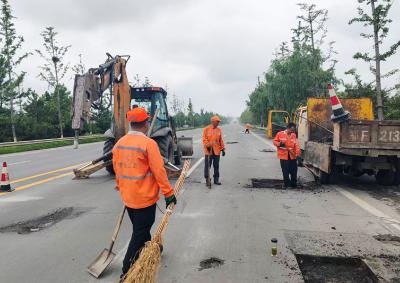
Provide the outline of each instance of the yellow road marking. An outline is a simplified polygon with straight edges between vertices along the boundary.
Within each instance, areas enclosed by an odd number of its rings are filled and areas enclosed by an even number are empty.
[[[82,163],[66,167],[55,170],[50,171],[34,175],[30,176],[15,180],[10,182],[10,184],[13,184],[36,178],[38,177],[45,176],[50,174],[59,172],[76,168],[77,167],[81,166],[85,164],[87,164],[87,161],[86,163]]]
[[[51,177],[38,181],[31,183],[26,185],[20,186],[14,189],[14,191],[18,191],[22,190],[27,189],[34,186],[49,182],[53,180],[55,180],[66,176],[73,175],[73,172],[70,172]],[[11,192],[3,192],[5,193],[0,193],[0,196],[10,193]]]

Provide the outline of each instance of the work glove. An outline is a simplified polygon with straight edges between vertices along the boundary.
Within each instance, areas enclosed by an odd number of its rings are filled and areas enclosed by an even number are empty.
[[[225,156],[225,150],[222,150],[222,156]]]
[[[174,203],[176,206],[177,200],[174,194],[169,197],[165,197],[166,207],[167,209],[169,205],[169,204]]]
[[[281,142],[280,143],[280,147],[285,148],[286,148],[286,147],[285,143]]]

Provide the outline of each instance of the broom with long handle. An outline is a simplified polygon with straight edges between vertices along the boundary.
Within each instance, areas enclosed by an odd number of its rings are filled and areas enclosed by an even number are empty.
[[[160,251],[160,244],[162,244],[164,235],[171,215],[176,204],[171,203],[167,208],[163,217],[157,228],[151,241],[147,242],[144,247],[140,253],[138,260],[132,265],[123,281],[125,283],[151,283],[155,282],[157,274],[158,269],[160,265],[161,254]],[[180,177],[175,184],[174,189],[175,195],[178,199],[180,190],[183,186],[188,170],[190,166],[190,160],[185,160]]]

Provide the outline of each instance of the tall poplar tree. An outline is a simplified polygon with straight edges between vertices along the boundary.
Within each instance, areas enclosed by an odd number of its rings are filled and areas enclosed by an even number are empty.
[[[39,56],[45,60],[44,65],[40,66],[41,71],[39,75],[40,79],[48,83],[49,86],[53,88],[56,94],[57,104],[58,119],[59,125],[60,137],[63,138],[63,126],[60,97],[60,82],[65,76],[69,68],[69,64],[64,63],[64,58],[69,49],[72,45],[62,45],[57,41],[57,37],[58,33],[55,31],[54,27],[46,27],[44,31],[41,34],[43,41],[43,46],[44,50],[42,51],[38,49],[36,51]]]
[[[18,95],[17,89],[23,81],[25,74],[24,72],[17,73],[17,68],[20,64],[28,55],[28,52],[21,55],[19,53],[24,41],[22,36],[17,35],[13,21],[15,18],[12,14],[12,10],[8,0],[1,0],[0,31],[2,37],[1,56],[0,62],[1,60],[2,73],[6,76],[1,79],[3,79],[1,89],[1,103],[9,102],[10,108],[10,113],[11,129],[14,143],[17,141],[14,111],[14,101]]]
[[[381,62],[386,60],[390,57],[395,54],[400,45],[400,40],[391,45],[387,51],[382,52],[381,47],[383,40],[388,36],[389,30],[388,26],[392,21],[388,15],[393,3],[393,0],[358,0],[361,6],[358,9],[358,16],[350,20],[349,24],[357,23],[362,23],[364,27],[370,27],[371,31],[370,33],[361,33],[360,36],[367,39],[373,40],[373,54],[366,52],[357,52],[354,56],[355,59],[359,59],[371,64],[373,62],[374,64],[370,68],[375,77],[376,85],[376,95],[378,119],[383,121],[384,117],[383,95],[382,90],[381,79],[392,75],[398,72],[398,69],[394,69],[383,75],[381,72]]]

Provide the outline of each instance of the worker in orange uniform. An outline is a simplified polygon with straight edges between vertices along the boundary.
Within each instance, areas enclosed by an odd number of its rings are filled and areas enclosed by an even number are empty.
[[[129,132],[117,142],[112,151],[113,157],[113,164],[116,180],[116,187],[119,191],[133,226],[133,233],[124,259],[121,278],[127,273],[130,267],[138,257],[141,249],[147,241],[151,240],[150,230],[155,221],[156,207],[156,203],[159,198],[159,189],[164,194],[167,207],[172,202],[176,204],[176,199],[173,189],[169,183],[166,171],[164,167],[164,162],[157,144],[154,140],[146,136],[149,126],[149,116],[144,108],[137,107],[130,110],[127,114],[127,119],[130,123],[131,128]]]
[[[247,123],[245,126],[246,130],[245,128],[245,134],[250,134],[250,131],[251,125]]]
[[[296,126],[294,123],[288,123],[286,130],[278,132],[273,142],[277,149],[277,155],[280,160],[280,163],[283,175],[284,183],[284,189],[288,188],[289,186],[294,188],[297,187],[297,169],[298,171],[297,163],[297,159],[300,155],[300,151],[299,146],[295,132]]]
[[[222,136],[222,130],[218,126],[221,121],[218,116],[213,116],[211,119],[211,124],[203,129],[203,142],[205,157],[205,162],[204,175],[206,179],[207,185],[208,187],[209,175],[209,166],[213,165],[214,171],[214,184],[221,185],[221,183],[219,180],[219,169],[220,155],[222,152],[222,156],[225,156],[225,148]]]

